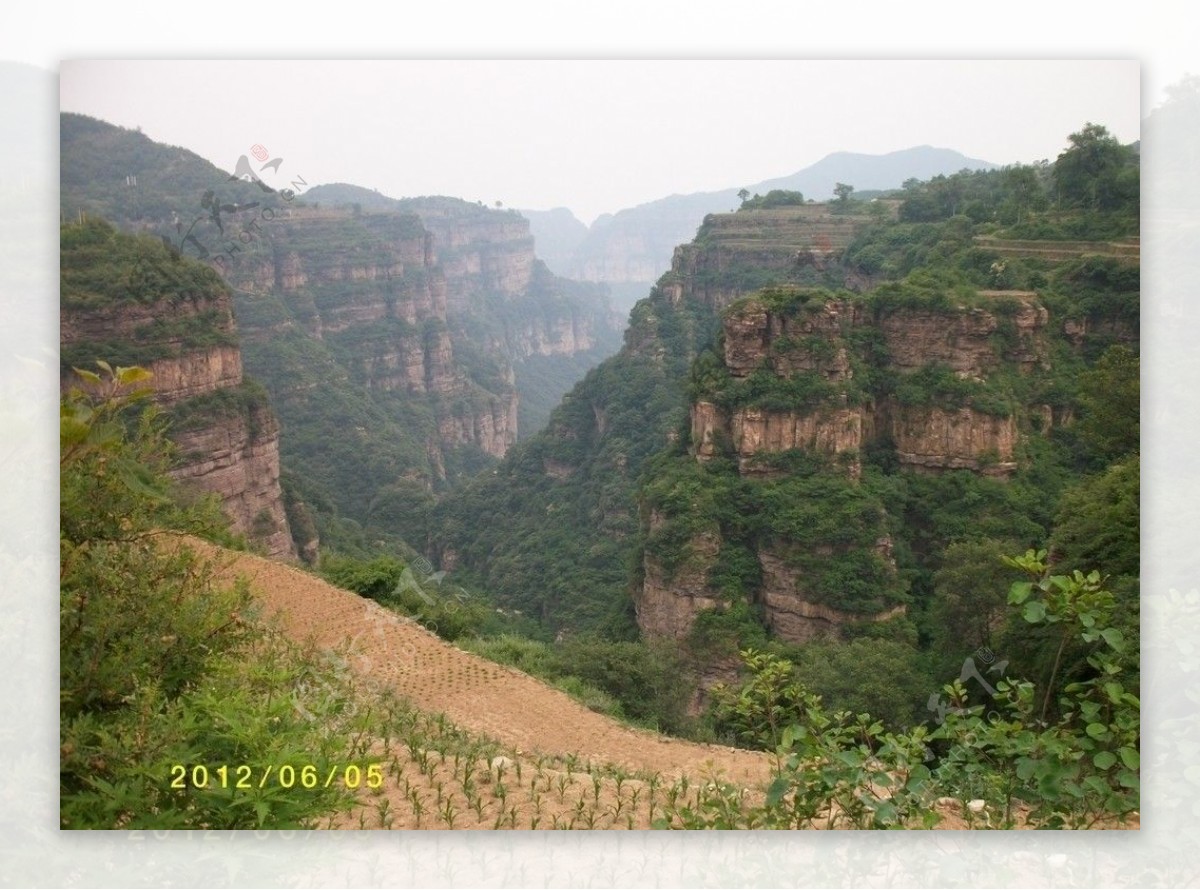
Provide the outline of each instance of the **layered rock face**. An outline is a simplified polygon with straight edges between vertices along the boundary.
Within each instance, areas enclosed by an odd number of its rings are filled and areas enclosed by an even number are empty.
[[[992,301],[1007,301],[1011,334],[1004,346],[998,346],[996,339],[1005,316],[987,307],[962,308],[956,311],[908,309],[891,312],[880,318],[877,324],[886,344],[889,365],[899,371],[911,371],[932,365],[947,367],[962,377],[981,380],[1002,364],[1014,365],[1026,373],[1045,362],[1045,345],[1040,335],[1048,322],[1048,313],[1037,300],[1036,294],[1026,291],[982,291],[979,295]]]
[[[405,208],[417,215],[432,237],[436,259],[447,283],[447,309],[452,314],[466,313],[480,297],[487,295],[511,298],[524,294],[530,286],[536,261],[534,236],[530,233],[528,220],[513,211],[497,212],[452,199],[430,198],[403,201]]]
[[[73,305],[64,308],[60,316],[60,343],[68,351],[81,345],[113,343],[137,344],[140,363],[154,374],[153,386],[161,403],[170,404],[242,383],[242,354],[236,343],[236,330],[228,294],[198,295],[189,300],[168,299],[146,303],[127,302],[90,307]],[[216,345],[196,348],[187,344],[198,330]],[[64,385],[71,381],[64,377]]]
[[[571,314],[556,318],[531,318],[518,330],[511,331],[509,339],[517,355],[523,358],[534,356],[569,356],[593,350],[598,344],[592,320]]]
[[[472,382],[456,353],[448,321],[451,306],[464,295],[467,278],[486,280],[488,287],[517,286],[523,274],[497,261],[485,261],[478,227],[460,231],[443,218],[441,235],[431,232],[412,214],[386,213],[360,215],[298,209],[270,230],[270,258],[260,257],[233,270],[235,287],[263,289],[285,305],[287,314],[269,324],[248,324],[247,337],[252,341],[277,336],[289,327],[302,326],[306,334],[327,344],[339,362],[369,390],[433,398],[438,448],[476,447],[492,457],[501,457],[516,439],[516,392],[510,374],[491,392]],[[463,261],[448,271],[444,263],[447,252]],[[443,467],[444,455],[435,455],[433,468]],[[453,246],[441,251],[439,237]]]
[[[893,439],[900,464],[928,470],[971,469],[1002,477],[1017,468],[1012,455],[1019,439],[1015,416],[990,414],[967,405],[909,404],[897,396],[880,398],[863,391],[849,404],[846,388],[865,372],[870,357],[850,345],[852,337],[863,343],[875,333],[885,352],[879,370],[900,380],[923,369],[940,368],[962,380],[987,386],[990,373],[1004,367],[1028,373],[1047,364],[1044,336],[1049,314],[1030,292],[1009,292],[1004,296],[1020,305],[1005,317],[985,308],[897,309],[875,315],[863,305],[833,299],[799,313],[772,312],[761,300],[751,300],[729,312],[724,321],[724,365],[733,380],[744,380],[755,372],[767,372],[781,381],[807,377],[835,385],[831,395],[806,408],[765,407],[757,404],[736,404],[723,408],[702,399],[691,406],[692,439],[698,460],[711,459],[718,439],[729,444],[745,471],[757,455],[799,449],[827,454],[854,453],[884,433]],[[1010,328],[1007,338],[995,336],[1006,319]]]
[[[180,460],[170,475],[196,490],[217,495],[235,531],[262,545],[271,556],[290,559],[297,556],[284,507],[280,481],[279,426],[259,390],[244,380],[229,290],[212,275],[202,276],[204,291],[154,297],[143,293],[139,300],[80,299],[78,293],[63,301],[60,334],[64,358],[89,356],[86,366],[99,359],[143,365],[150,371],[155,402],[175,420],[170,433],[179,449]],[[109,233],[114,252],[142,249],[146,266],[186,263],[167,257],[158,244]],[[110,258],[112,275],[128,274]],[[64,386],[71,384],[69,368],[64,368]]]
[[[899,461],[904,466],[935,471],[966,469],[992,476],[1006,477],[1017,468],[1014,453],[1018,438],[1017,424],[1014,416],[999,417],[985,414],[966,408],[951,410],[934,407],[909,407],[892,412],[890,428]]]
[[[694,241],[675,248],[668,281],[663,285],[673,304],[696,301],[719,311],[739,297],[768,284],[816,277],[829,270],[842,277],[841,284],[852,284],[836,266],[835,260],[869,221],[865,215],[843,215],[833,213],[828,205],[816,204],[707,216]]]
[[[221,423],[176,433],[173,438],[187,460],[172,475],[201,490],[218,495],[236,530],[261,544],[271,556],[289,558],[297,555],[283,503],[280,485],[279,425],[269,408],[251,408],[249,416],[235,416]],[[309,562],[315,559],[316,539],[306,542]]]
[[[813,600],[806,592],[807,584],[802,572],[793,567],[783,555],[765,548],[758,554],[763,573],[763,583],[760,595],[770,628],[775,635],[790,642],[802,643],[823,637],[835,636],[841,627],[856,622],[881,622],[905,615],[905,605],[897,605],[883,611],[865,614],[836,609]]]
[[[449,415],[441,417],[438,422],[438,430],[442,444],[452,446],[475,445],[488,454],[500,456],[515,442],[517,433],[517,402],[515,396],[505,399],[497,397],[462,416]]]
[[[681,639],[687,636],[698,613],[704,610],[722,607],[723,603],[720,597],[713,594],[708,585],[708,573],[715,562],[720,548],[720,536],[712,532],[703,532],[691,538],[688,543],[689,558],[678,568],[668,571],[658,559],[647,553],[644,558],[644,579],[642,585],[635,589],[634,602],[639,624],[646,633],[657,636]],[[663,525],[664,517],[652,510],[649,520],[651,534]]]

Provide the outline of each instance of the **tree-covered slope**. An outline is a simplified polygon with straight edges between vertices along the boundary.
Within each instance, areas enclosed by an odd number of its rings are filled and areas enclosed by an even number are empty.
[[[634,597],[645,582],[645,547],[687,548],[705,528],[734,530],[709,540],[717,585],[747,593],[776,567],[753,557],[750,543],[767,533],[798,559],[796,545],[810,538],[807,559],[832,603],[853,603],[872,611],[907,602],[910,630],[929,642],[936,576],[954,542],[986,540],[1024,546],[1046,541],[1056,528],[1059,498],[1104,462],[1081,443],[1079,376],[1110,348],[1137,348],[1138,288],[1136,192],[1136,156],[1109,139],[1106,158],[1091,175],[1125,183],[1124,199],[1104,208],[1093,203],[1089,189],[1064,186],[1052,165],[966,173],[909,183],[893,207],[861,204],[765,208],[709,217],[692,244],[677,249],[672,270],[634,310],[623,351],[590,374],[558,407],[547,431],[515,450],[496,470],[438,506],[428,542],[446,569],[554,625],[630,634]],[[745,373],[737,380],[711,378],[721,363],[708,350],[727,347],[721,317],[745,294],[780,283],[851,289],[844,296],[863,317],[848,336],[856,371],[839,395],[827,376]],[[873,429],[842,456],[857,466],[862,481],[849,484],[845,466],[821,471],[821,456],[787,449],[763,479],[745,479],[720,452],[704,466],[696,464],[694,403],[707,400],[722,410],[792,410],[833,396],[843,405],[870,404]],[[761,341],[778,359],[840,347],[795,319],[798,333]],[[864,555],[887,539],[887,554],[856,562],[837,559],[838,545],[815,541],[812,528],[828,519],[835,538],[858,528]],[[828,505],[843,502],[852,515],[875,517],[859,527]],[[1068,168],[1081,148],[1073,138],[1064,154]],[[957,329],[962,354],[941,342]],[[662,524],[673,508],[686,528]],[[1051,235],[1054,251],[1039,249]]]
[[[428,544],[444,565],[509,605],[527,611],[553,626],[598,629],[626,635],[634,633],[629,584],[637,547],[638,525],[634,491],[648,459],[680,431],[686,417],[686,380],[692,359],[715,338],[718,309],[768,277],[802,284],[842,283],[841,269],[826,269],[831,217],[824,206],[756,212],[747,212],[740,221],[714,216],[703,226],[695,244],[678,251],[673,269],[633,310],[622,351],[589,373],[556,408],[546,430],[518,447],[496,468],[438,506]],[[865,214],[838,221],[836,236],[846,240],[869,219]],[[770,234],[748,246],[745,236],[747,229]]]

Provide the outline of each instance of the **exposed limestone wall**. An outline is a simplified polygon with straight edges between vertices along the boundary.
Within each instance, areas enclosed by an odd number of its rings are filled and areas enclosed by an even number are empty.
[[[889,370],[904,375],[932,365],[949,368],[961,377],[981,381],[1001,366],[1015,366],[1025,373],[1046,363],[1046,348],[1042,335],[1048,323],[1047,311],[1027,293],[1017,293],[1021,309],[1009,315],[1013,330],[1007,338],[997,338],[1001,315],[978,308],[955,310],[904,309],[883,313],[878,322],[860,306],[834,300],[792,315],[773,312],[762,302],[754,299],[727,314],[724,323],[724,363],[735,380],[764,367],[780,378],[816,373],[829,382],[844,383],[854,380],[849,332],[875,327],[882,333]],[[857,451],[885,432],[893,438],[900,463],[929,470],[970,469],[1001,477],[1012,472],[1019,433],[1014,416],[998,417],[964,407],[956,409],[900,404],[891,399],[855,406],[834,400],[803,411],[742,406],[725,409],[702,399],[691,407],[693,452],[702,462],[716,455],[718,441],[734,451],[744,472],[755,467],[754,457],[797,448],[828,454]]]
[[[401,213],[352,216],[312,211],[289,218],[270,230],[273,264],[262,258],[238,265],[236,286],[271,290],[291,308],[309,335],[338,345],[352,375],[369,389],[437,397],[437,441],[430,462],[435,474],[444,473],[441,449],[473,444],[499,458],[516,439],[516,394],[511,382],[498,393],[484,393],[472,383],[456,355],[449,328],[450,309],[469,287],[520,289],[534,261],[526,222],[518,218],[515,225],[502,214],[485,214],[500,219],[498,224],[434,214],[435,230],[431,232],[417,217]],[[249,330],[249,337],[273,337],[275,328]]]
[[[516,440],[517,428],[517,398],[514,392],[509,398],[492,397],[484,404],[473,406],[469,412],[442,415],[438,420],[438,431],[442,445],[451,447],[470,444],[477,446],[490,455],[501,457]]]
[[[447,309],[452,314],[462,314],[468,310],[473,299],[485,294],[515,297],[525,293],[530,286],[536,261],[534,240],[527,220],[515,213],[465,212],[453,204],[443,205],[416,201],[413,208],[432,237],[433,260],[439,264],[447,283]]]
[[[158,360],[148,363],[147,368],[153,373],[153,385],[159,401],[164,404],[174,404],[189,398],[240,384],[243,377],[241,351],[237,346],[218,346],[190,351],[178,357]]]
[[[1049,320],[1047,311],[1033,300],[1034,295],[1023,292],[1014,292],[1022,307],[1011,317],[1017,340],[1014,349],[1007,349],[996,342],[1003,318],[1000,313],[982,308],[965,308],[959,311],[904,309],[884,314],[878,325],[884,337],[891,367],[901,371],[911,371],[934,364],[950,368],[961,376],[979,379],[1003,363],[1014,363],[1027,371],[1044,360],[1044,350],[1038,336]]]
[[[981,296],[1007,301],[1005,307],[901,308],[876,312],[866,304],[837,299],[813,306],[800,298],[781,311],[762,299],[746,300],[724,314],[722,344],[724,369],[735,386],[764,371],[785,381],[803,374],[833,385],[832,395],[802,409],[730,402],[729,390],[719,397],[698,399],[690,406],[691,452],[700,463],[722,456],[734,456],[742,476],[774,475],[770,456],[795,450],[844,458],[838,462],[853,479],[861,472],[858,456],[868,446],[890,439],[900,466],[929,473],[963,469],[1004,479],[1016,469],[1020,431],[1016,416],[997,416],[970,408],[901,403],[893,397],[849,397],[857,373],[876,369],[899,378],[931,366],[947,368],[962,378],[986,382],[991,374],[1008,367],[1027,373],[1046,366],[1048,351],[1044,338],[1049,316],[1032,293],[992,292]],[[756,596],[776,637],[798,643],[833,634],[849,622],[890,620],[905,613],[901,605],[870,615],[844,611],[825,605],[810,589],[812,583],[785,557],[787,542],[757,547],[763,580]],[[707,564],[699,558],[668,579],[650,556],[646,556],[643,586],[638,596],[638,621],[647,634],[681,636],[691,627],[697,612],[720,603],[706,586]],[[693,543],[693,550],[713,557],[723,543],[715,533]],[[874,551],[891,565],[889,540],[878,540]],[[1040,414],[1043,427],[1057,421],[1049,409]],[[883,347],[880,352],[867,353],[865,343]],[[838,559],[832,550],[823,558]]]
[[[635,592],[634,603],[639,627],[649,636],[681,639],[687,636],[699,611],[721,607],[721,601],[712,595],[707,586],[708,571],[715,562],[720,548],[720,537],[712,532],[704,532],[694,537],[689,544],[690,556],[670,573],[648,552],[644,558],[644,584]],[[663,521],[661,516],[652,513],[650,519],[651,532],[660,527]]]
[[[296,557],[280,487],[279,428],[269,410],[256,412],[249,420],[243,417],[197,430],[178,433],[173,437],[186,461],[172,474],[179,481],[218,495],[235,531],[263,545],[269,554],[276,557]],[[309,548],[316,549],[314,541],[308,543]]]
[[[929,470],[966,469],[993,476],[1006,476],[1017,468],[1014,456],[1018,435],[1015,418],[990,415],[964,408],[952,411],[934,407],[909,406],[893,412],[890,427],[898,458],[902,465]]]
[[[197,428],[171,432],[182,458],[171,474],[177,480],[218,496],[234,530],[261,544],[272,557],[296,558],[280,487],[279,427],[269,409],[255,409],[251,417],[222,415]],[[61,316],[61,341],[64,347],[80,344],[130,342],[142,348],[159,347],[175,354],[146,363],[156,403],[167,409],[195,398],[243,384],[241,351],[235,344],[190,348],[177,339],[155,339],[153,321],[188,316],[209,323],[211,333],[232,339],[236,332],[228,292],[213,300],[188,302],[161,300],[152,304],[112,303],[95,310],[63,309]]]
[[[765,608],[769,625],[775,635],[788,642],[801,643],[828,636],[836,636],[838,629],[846,624],[867,621],[873,622],[884,621],[901,616],[905,613],[905,605],[898,605],[885,611],[866,615],[841,611],[814,601],[805,590],[804,579],[800,572],[789,565],[782,556],[768,549],[759,552],[759,558],[763,571],[763,586],[760,596]]]

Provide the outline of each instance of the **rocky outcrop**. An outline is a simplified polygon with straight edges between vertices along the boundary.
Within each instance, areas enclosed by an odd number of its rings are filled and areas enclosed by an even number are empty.
[[[796,449],[831,455],[846,453],[856,454],[873,433],[873,414],[860,407],[824,407],[812,412],[768,410],[754,407],[738,407],[727,413],[711,402],[700,401],[691,406],[691,437],[697,459],[703,462],[720,454],[722,443],[736,454],[743,474],[764,471],[764,467],[754,458]]]
[[[178,357],[155,360],[149,363],[147,367],[153,373],[153,386],[160,401],[165,404],[177,403],[190,398],[241,384],[243,378],[241,350],[235,346],[218,346],[205,349],[194,349],[186,351]]]
[[[662,285],[674,305],[697,301],[718,310],[767,283],[816,282],[821,279],[825,265],[832,263],[871,219],[865,214],[835,214],[827,204],[815,204],[706,216],[693,242],[675,247],[668,281]]]
[[[744,473],[761,467],[756,458],[794,449],[829,455],[854,454],[883,435],[891,438],[900,464],[931,471],[965,469],[1003,477],[1013,472],[1019,432],[1015,416],[990,414],[966,405],[907,404],[893,397],[847,396],[858,367],[881,360],[852,345],[852,333],[859,333],[858,342],[881,339],[883,349],[881,371],[902,377],[930,367],[952,371],[956,377],[986,386],[990,373],[1005,365],[1027,373],[1046,366],[1047,311],[1028,292],[990,292],[982,296],[1010,300],[1004,313],[979,307],[895,309],[874,316],[864,305],[835,300],[772,311],[763,299],[751,299],[726,312],[723,329],[724,368],[733,380],[744,380],[756,371],[767,371],[782,381],[808,375],[833,385],[830,396],[808,409],[739,404],[721,408],[712,400],[698,399],[691,407],[692,448],[697,460],[710,460],[723,448],[735,454]],[[857,475],[859,462],[852,458],[846,465]]]
[[[470,288],[517,289],[527,280],[533,252],[512,230],[526,226],[523,220],[476,209],[465,217],[433,208],[426,215],[437,228],[431,232],[413,212],[355,214],[298,208],[269,230],[272,261],[260,258],[237,266],[235,282],[244,290],[264,288],[284,303],[309,336],[326,342],[354,381],[373,391],[429,399],[438,450],[472,446],[499,458],[516,439],[516,392],[506,357],[501,359],[503,370],[493,392],[474,383],[456,352],[450,321],[451,308]],[[259,325],[255,313],[246,313],[255,319],[247,333],[251,340],[278,336],[291,320]],[[439,452],[428,464],[433,478],[444,478],[445,456]]]
[[[991,476],[1005,477],[1016,469],[1015,448],[1019,437],[1015,417],[988,415],[965,407],[954,410],[931,407],[909,406],[893,412],[890,427],[898,459],[902,465],[916,469],[935,471],[965,469]]]
[[[756,408],[742,408],[735,410],[730,420],[731,445],[738,456],[740,469],[745,473],[758,471],[761,465],[757,457],[796,449],[828,455],[847,453],[853,456],[850,473],[856,477],[861,469],[856,455],[872,434],[872,414],[861,407],[829,407],[810,413],[787,411],[772,411]]]
[[[479,403],[439,417],[438,422],[439,437],[443,446],[450,447],[473,445],[492,456],[501,457],[516,440],[517,432],[517,398],[515,393],[506,399],[495,397],[488,398]]]
[[[686,548],[688,554],[681,564],[669,570],[647,550],[643,562],[644,582],[635,590],[634,603],[639,627],[649,636],[682,639],[688,635],[698,612],[723,606],[722,601],[710,592],[707,581],[708,571],[716,561],[721,539],[715,532],[703,532],[691,538]],[[649,528],[651,535],[663,525],[663,516],[652,511],[649,518]]]
[[[984,291],[981,296],[1010,300],[1007,312],[978,307],[955,310],[936,309],[903,309],[884,314],[877,323],[885,341],[890,366],[900,371],[911,371],[933,365],[950,368],[963,378],[981,379],[1002,363],[1016,364],[1023,371],[1028,371],[1045,361],[1045,348],[1040,336],[1048,321],[1048,313],[1031,292]],[[1009,328],[1007,337],[999,344],[1001,328],[1007,321]]]
[[[572,313],[554,318],[538,317],[531,318],[519,329],[510,331],[508,338],[515,354],[521,358],[533,356],[568,356],[594,349],[597,343],[593,320]]]
[[[173,418],[170,433],[179,450],[179,459],[170,474],[186,486],[218,496],[234,530],[265,548],[272,557],[296,558],[280,485],[279,427],[260,390],[244,381],[229,288],[199,265],[164,253],[156,239],[136,239],[110,231],[115,256],[137,257],[130,272],[114,262],[77,284],[74,275],[81,261],[71,258],[67,274],[73,284],[71,296],[61,307],[60,339],[64,355],[81,356],[147,367],[155,402]],[[149,282],[140,288],[136,300],[80,296],[91,286],[100,294],[112,294],[111,283],[99,280],[107,272],[133,280],[136,275],[175,289],[188,274],[191,292],[178,291],[156,298]]]
[[[515,211],[495,211],[454,198],[435,197],[408,199],[397,203],[417,216],[432,238],[433,258],[440,268],[447,284],[447,310],[452,315],[464,314],[480,297],[511,298],[527,293],[532,280],[536,260],[534,238],[530,231],[528,220]]]
[[[816,601],[806,590],[805,580],[802,573],[788,564],[784,557],[769,548],[758,552],[763,571],[763,583],[760,595],[771,631],[781,639],[794,643],[802,643],[823,637],[835,637],[843,626],[856,623],[886,621],[905,615],[906,607],[901,604],[876,613],[847,612],[832,608]],[[887,545],[881,541],[881,550]]]
[[[249,415],[237,415],[198,429],[175,433],[173,437],[185,460],[173,474],[176,479],[199,490],[218,495],[235,531],[259,543],[273,557],[293,557],[297,555],[280,489],[279,428],[272,413],[265,407],[252,409]],[[315,536],[304,544],[310,561],[314,560],[317,543]]]
[[[799,465],[805,474],[833,473],[844,481],[826,488],[851,503],[861,472],[860,455],[869,447],[892,449],[898,466],[923,472],[968,471],[1004,479],[1015,471],[1021,431],[1014,413],[998,413],[1011,397],[992,388],[991,378],[1004,368],[1030,374],[1047,366],[1047,312],[1030,292],[986,292],[970,305],[887,306],[860,300],[826,298],[801,289],[775,288],[732,305],[723,316],[720,368],[699,370],[700,394],[690,405],[690,450],[700,464],[731,456],[748,484],[771,484]],[[823,636],[836,636],[847,624],[890,620],[904,615],[903,597],[883,523],[867,517],[883,508],[862,503],[844,515],[858,526],[846,537],[828,530],[812,533],[798,513],[734,543],[755,550],[762,577],[753,595],[774,635],[799,644]],[[686,635],[700,610],[719,607],[723,600],[707,586],[707,571],[723,544],[720,532],[691,539],[692,558],[671,577],[664,573],[647,548],[637,615],[645,634],[680,637]],[[861,586],[858,600],[828,599],[841,583],[820,580],[825,567],[849,560],[871,581]],[[673,520],[689,523],[689,508],[675,497]],[[652,510],[648,541],[665,520]],[[1052,409],[1037,414],[1043,427],[1056,422]],[[971,400],[987,396],[986,412]],[[789,534],[808,541],[802,547]]]
[[[1136,323],[1120,318],[1093,318],[1083,317],[1066,319],[1062,325],[1063,333],[1074,347],[1082,347],[1089,338],[1114,341],[1135,348],[1139,341],[1139,329]]]

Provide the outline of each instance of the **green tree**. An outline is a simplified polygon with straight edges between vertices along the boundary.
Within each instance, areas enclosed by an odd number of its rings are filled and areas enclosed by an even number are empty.
[[[1069,207],[1082,207],[1094,210],[1114,210],[1127,206],[1137,195],[1136,157],[1102,126],[1088,122],[1081,131],[1071,134],[1069,138],[1070,146],[1059,155],[1053,167],[1054,180],[1060,204]]]
[[[1024,222],[1029,212],[1043,209],[1046,202],[1044,188],[1034,167],[1022,165],[1005,168],[1003,186],[1004,198],[1000,210],[1002,221],[1006,223],[1020,224]]]
[[[1018,572],[1003,562],[1002,556],[1015,550],[1012,542],[984,539],[954,542],[944,550],[941,567],[933,576],[933,597],[929,612],[929,625],[933,651],[944,653],[947,664],[961,663],[962,659],[981,647],[992,647],[994,634],[1002,627],[1007,610],[1005,590],[1020,577]]]
[[[801,683],[792,662],[761,651],[745,650],[740,654],[749,677],[736,688],[720,683],[711,688],[713,710],[718,730],[730,733],[740,742],[756,748],[771,750],[779,746],[785,727],[799,720],[811,695]]]
[[[864,638],[848,641],[808,643],[795,656],[796,673],[805,687],[820,696],[830,710],[870,714],[889,728],[898,729],[914,726],[928,716],[925,710],[929,690],[934,687],[934,680],[924,668],[922,655],[912,646],[890,640]]]
[[[849,204],[850,196],[854,190],[853,186],[848,184],[837,182],[833,191],[836,198],[840,205],[845,206]]]
[[[1101,473],[1083,480],[1064,493],[1059,506],[1056,523],[1051,539],[1052,550],[1057,558],[1056,569],[1067,572],[1094,566],[1108,575],[1136,581],[1140,573],[1140,539],[1139,528],[1140,460],[1135,454],[1110,466]]]
[[[1086,448],[1099,459],[1107,461],[1137,452],[1140,444],[1140,364],[1138,355],[1126,346],[1114,345],[1103,354],[1093,367],[1080,376],[1079,400],[1081,413],[1078,430]]]

